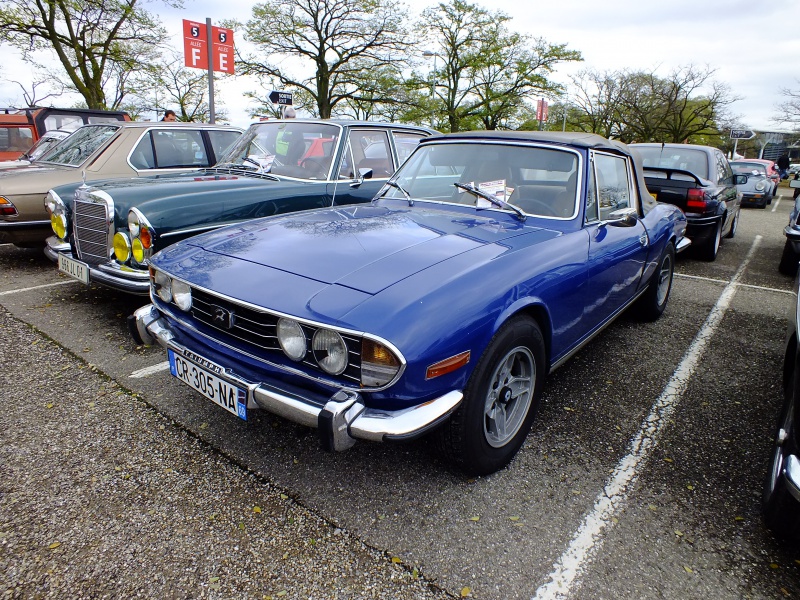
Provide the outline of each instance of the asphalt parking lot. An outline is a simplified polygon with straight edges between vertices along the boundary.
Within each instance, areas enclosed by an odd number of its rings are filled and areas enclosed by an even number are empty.
[[[760,522],[760,499],[779,402],[783,341],[794,282],[777,271],[791,201],[782,197],[765,210],[744,209],[736,238],[725,241],[714,264],[680,257],[670,303],[660,321],[644,324],[623,316],[546,381],[543,407],[523,449],[509,468],[486,478],[468,479],[448,468],[425,441],[401,445],[358,444],[346,453],[328,454],[319,449],[314,432],[264,414],[245,424],[175,381],[168,374],[162,349],[136,347],[128,334],[124,318],[145,301],[66,279],[40,252],[0,244],[0,386],[5,405],[0,416],[0,568],[6,575],[0,590],[11,597],[416,598],[468,597],[489,599],[800,598],[800,548],[778,544]]]

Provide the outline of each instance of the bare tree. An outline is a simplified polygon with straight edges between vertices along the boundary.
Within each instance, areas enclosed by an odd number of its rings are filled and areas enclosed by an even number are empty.
[[[49,76],[82,95],[88,107],[97,109],[116,108],[122,103],[133,77],[146,66],[166,37],[166,32],[152,15],[137,6],[138,0],[4,0],[0,6],[0,41],[6,42],[22,51],[24,60],[40,68],[46,67],[36,61],[37,51],[53,51],[62,71],[50,69]],[[177,0],[168,4],[180,4]]]
[[[400,69],[411,43],[404,25],[406,12],[396,0],[284,0],[276,3],[257,4],[253,7],[252,18],[244,26],[246,39],[258,48],[260,54],[238,55],[237,67],[240,73],[258,76],[304,92],[315,104],[306,108],[324,118],[329,118],[340,101],[362,99],[361,91],[370,80],[372,71],[388,67]],[[309,77],[301,76],[302,66],[293,69],[291,58],[302,60],[303,66],[313,65],[314,75]],[[377,99],[389,101],[392,97],[386,96]],[[237,23],[228,23],[236,27],[242,27]]]
[[[48,99],[61,96],[65,91],[62,85],[59,90],[49,91],[43,95],[37,97],[37,88],[44,86],[49,87],[54,83],[47,79],[38,79],[31,82],[29,89],[21,82],[15,80],[11,80],[21,88],[24,101],[27,107],[33,107],[38,106]]]

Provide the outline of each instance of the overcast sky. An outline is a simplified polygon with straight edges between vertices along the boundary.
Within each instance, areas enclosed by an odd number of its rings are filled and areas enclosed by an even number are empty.
[[[787,130],[786,126],[774,123],[776,104],[782,100],[781,88],[800,89],[800,2],[793,0],[672,0],[668,2],[654,2],[646,0],[477,0],[476,4],[504,12],[513,18],[509,25],[513,30],[543,39],[552,44],[563,44],[582,53],[584,62],[559,66],[555,79],[566,84],[570,75],[586,67],[602,71],[619,69],[652,70],[665,77],[674,69],[691,64],[715,69],[714,80],[728,84],[733,95],[741,98],[730,107],[743,126],[760,131]],[[146,4],[148,10],[158,13],[171,35],[173,47],[182,48],[181,30],[183,18],[203,21],[210,17],[215,25],[232,16],[244,22],[249,18],[254,1],[248,0],[186,0],[183,10],[167,8],[157,2]],[[0,46],[0,105],[23,105],[21,90],[10,79],[30,83],[33,74],[19,60],[16,51]],[[241,96],[244,91],[257,89],[255,83],[240,77],[225,82],[217,101],[222,101],[233,124],[244,125],[250,122],[247,112],[249,102]],[[407,0],[411,17],[415,18],[425,8],[436,3],[424,0]],[[78,98],[71,98],[63,104],[73,104]]]

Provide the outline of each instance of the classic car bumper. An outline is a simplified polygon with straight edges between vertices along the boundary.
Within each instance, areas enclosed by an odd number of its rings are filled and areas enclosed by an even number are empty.
[[[0,220],[0,243],[29,244],[36,244],[41,245],[48,233],[52,231],[51,225],[49,220],[43,221],[8,221]]]
[[[708,239],[715,234],[716,228],[720,220],[720,216],[706,217],[691,217],[687,215],[687,219],[686,236],[691,239],[694,244],[702,245],[702,242]]]
[[[744,205],[767,206],[768,198],[766,193],[743,193],[741,202]]]
[[[457,408],[463,397],[462,391],[453,390],[440,397],[419,405],[396,411],[379,410],[366,407],[361,394],[350,390],[340,390],[328,398],[310,400],[305,391],[297,388],[291,389],[287,385],[262,382],[251,382],[229,372],[217,375],[234,385],[248,389],[248,408],[261,408],[292,421],[318,429],[323,448],[327,450],[344,450],[352,446],[357,439],[380,441],[414,439],[438,425]],[[167,321],[152,304],[138,309],[131,318],[130,325],[132,334],[137,341],[149,345],[156,341],[163,347],[183,354],[188,349],[175,341],[175,337]]]
[[[101,265],[87,265],[90,282],[96,283],[128,293],[136,295],[148,296],[150,287],[148,270],[139,270],[109,262]],[[72,258],[70,245],[56,237],[52,236],[46,239],[45,255],[53,261],[57,263],[59,254]]]

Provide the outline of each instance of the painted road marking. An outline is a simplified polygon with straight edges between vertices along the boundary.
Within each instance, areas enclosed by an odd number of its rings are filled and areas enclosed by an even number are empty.
[[[53,283],[40,285],[26,288],[22,288],[18,289],[0,292],[0,296],[29,291],[51,287],[55,286],[71,284],[80,282],[76,280],[70,280],[68,281],[64,281]]]
[[[774,204],[772,209],[771,212],[775,213],[780,203],[780,200],[784,197],[780,194],[776,196]]]
[[[638,433],[630,442],[628,454],[619,462],[601,493],[596,498],[593,510],[585,517],[580,527],[574,535],[569,546],[555,565],[548,581],[535,592],[534,600],[565,599],[595,557],[603,543],[604,535],[614,524],[613,519],[623,508],[641,472],[651,455],[680,400],[701,358],[706,346],[720,324],[736,292],[738,283],[761,241],[763,236],[757,235],[741,265],[720,296],[697,335],[692,342],[678,367],[642,424]]]
[[[153,365],[152,366],[140,369],[133,372],[127,377],[132,378],[142,378],[169,369],[169,361],[164,361],[164,362]]]
[[[773,292],[793,295],[796,293],[791,290],[786,290],[750,284],[738,283],[733,284],[739,287],[741,287],[754,289],[762,291]],[[720,279],[676,273],[673,275],[676,277],[699,280],[724,285],[730,285],[731,282]]]

